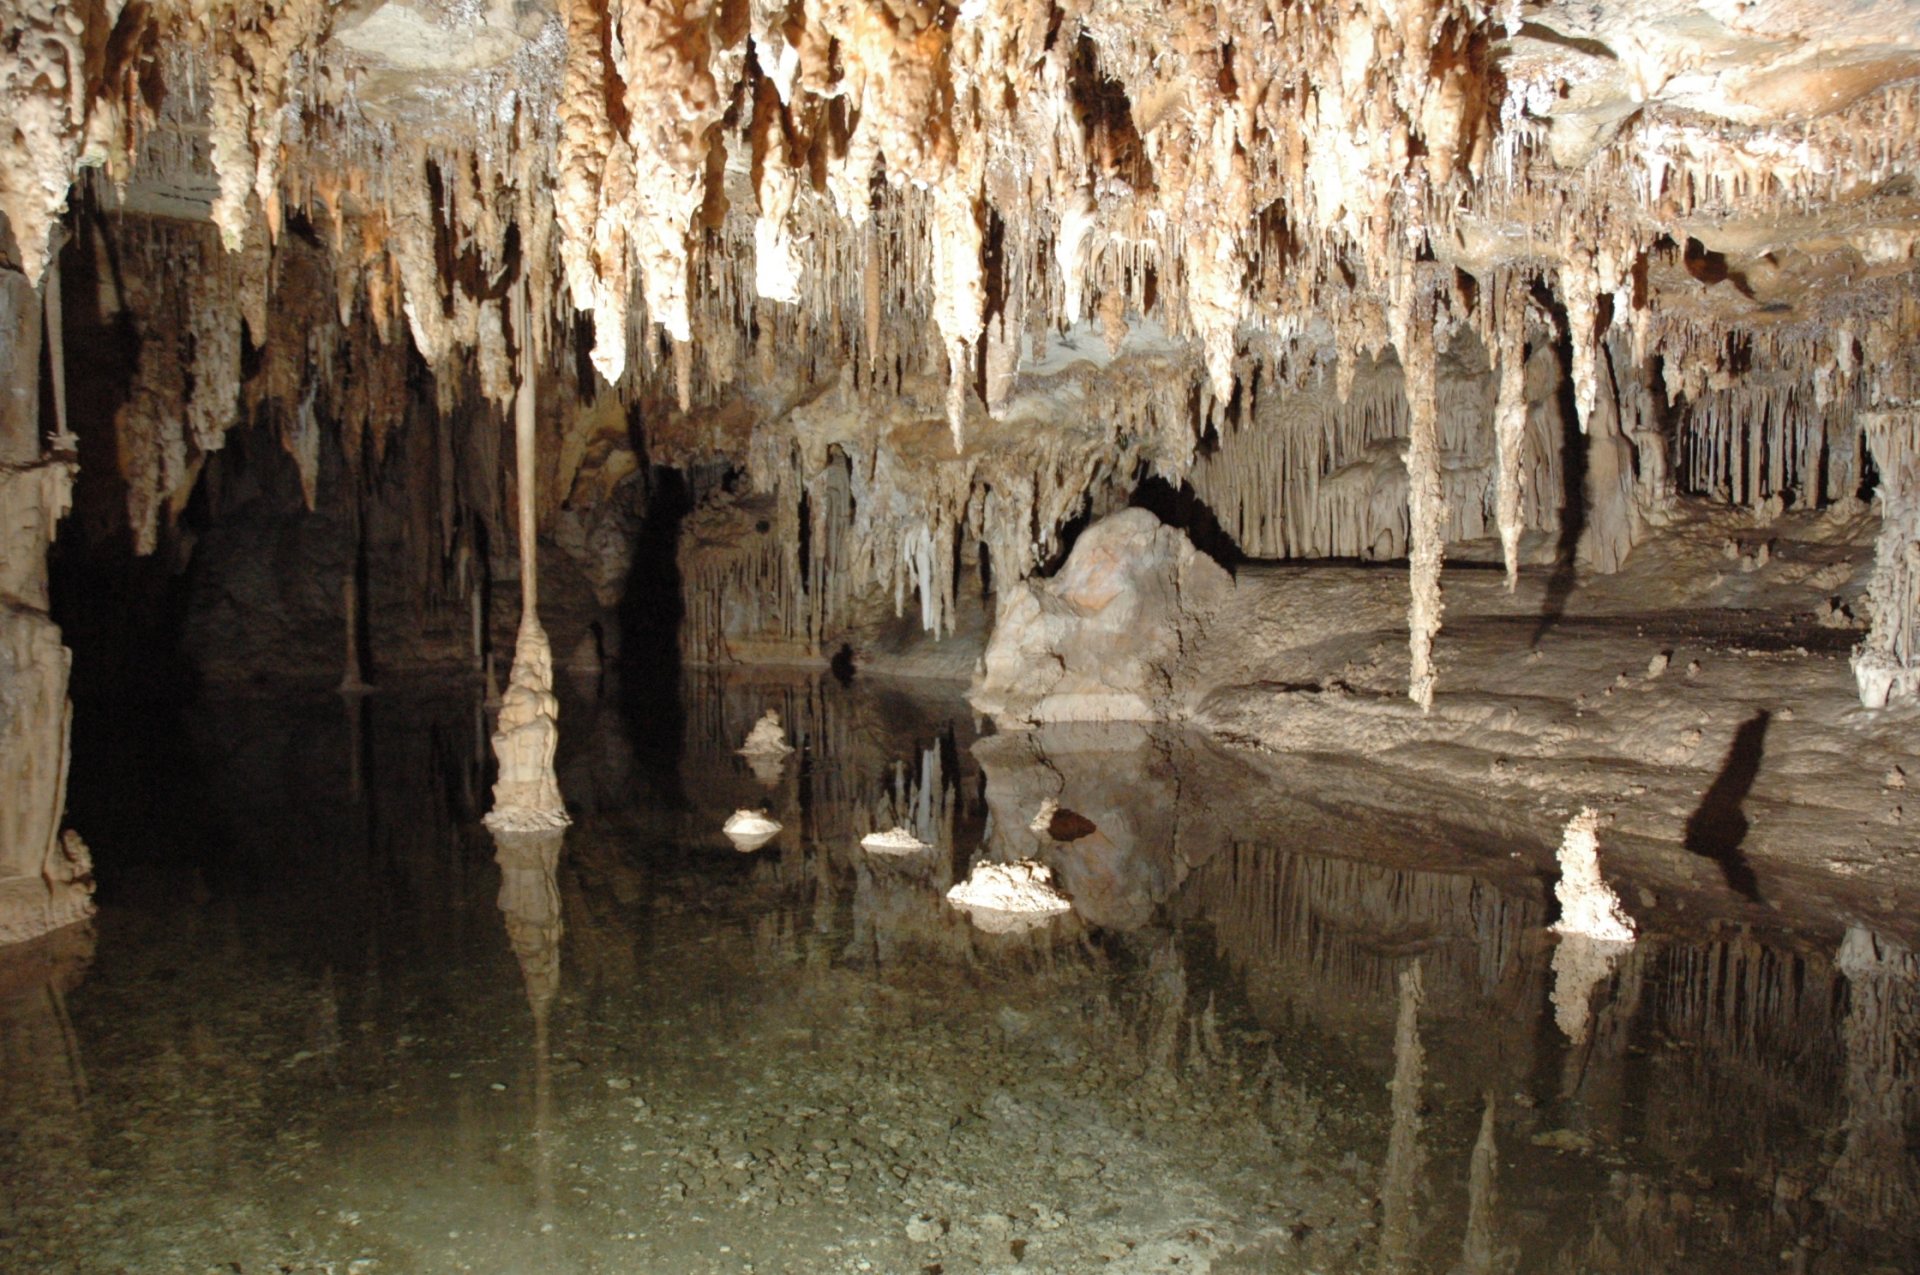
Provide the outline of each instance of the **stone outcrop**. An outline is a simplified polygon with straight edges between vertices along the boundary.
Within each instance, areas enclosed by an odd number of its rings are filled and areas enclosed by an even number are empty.
[[[64,831],[71,710],[67,691],[71,657],[49,615],[47,555],[59,521],[68,509],[75,466],[72,438],[56,434],[50,445],[42,445],[40,422],[41,297],[19,271],[0,264],[0,774],[6,796],[0,803],[0,943],[21,942],[92,915],[92,868],[87,849],[75,832]]]
[[[1016,583],[1002,592],[994,631],[970,695],[976,708],[1010,722],[1156,720],[1171,716],[1172,672],[1181,654],[1232,591],[1232,579],[1218,563],[1198,552],[1182,532],[1164,525],[1149,511],[1132,509],[1111,516],[1083,532],[1057,576]]]

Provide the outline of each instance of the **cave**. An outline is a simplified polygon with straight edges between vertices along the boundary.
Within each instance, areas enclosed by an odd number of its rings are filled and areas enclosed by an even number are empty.
[[[0,54],[0,1269],[41,1272],[867,1271],[1894,1272],[1920,1264],[1920,839],[1903,817],[1920,741],[1920,2],[1181,0],[18,0]]]

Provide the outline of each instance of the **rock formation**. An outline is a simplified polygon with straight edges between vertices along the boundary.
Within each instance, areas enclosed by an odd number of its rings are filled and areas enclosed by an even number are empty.
[[[1182,533],[1162,525],[1150,512],[1135,509],[1117,513],[1086,530],[1056,577],[1013,584],[1002,590],[994,632],[970,695],[976,707],[997,717],[1023,722],[1159,720],[1170,716],[1174,664],[1233,586],[1224,568],[1196,551]]]
[[[57,433],[43,444],[39,419],[41,299],[18,271],[0,262],[0,772],[8,796],[0,809],[0,943],[18,943],[92,915],[92,869],[87,849],[73,829],[64,830],[71,710],[67,694],[70,656],[49,616],[47,553],[68,506],[76,464],[72,435]]]

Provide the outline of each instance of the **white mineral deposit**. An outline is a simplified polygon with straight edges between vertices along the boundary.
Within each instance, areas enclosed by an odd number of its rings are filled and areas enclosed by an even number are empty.
[[[781,831],[783,826],[762,812],[744,809],[735,811],[724,823],[722,830],[738,851],[747,852],[758,850],[767,844]]]
[[[897,826],[887,830],[870,833],[861,838],[860,844],[863,849],[871,853],[886,855],[912,855],[931,850],[931,845],[915,836],[913,832],[903,827]]]

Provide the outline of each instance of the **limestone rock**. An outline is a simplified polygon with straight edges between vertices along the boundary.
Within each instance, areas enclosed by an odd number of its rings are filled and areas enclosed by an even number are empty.
[[[1053,579],[1019,582],[1007,588],[970,697],[976,707],[1001,719],[1019,722],[1165,719],[1172,715],[1171,672],[1181,653],[1232,590],[1232,578],[1216,562],[1197,551],[1181,531],[1162,525],[1148,510],[1130,509],[1106,518],[1083,533],[1061,571]]]

